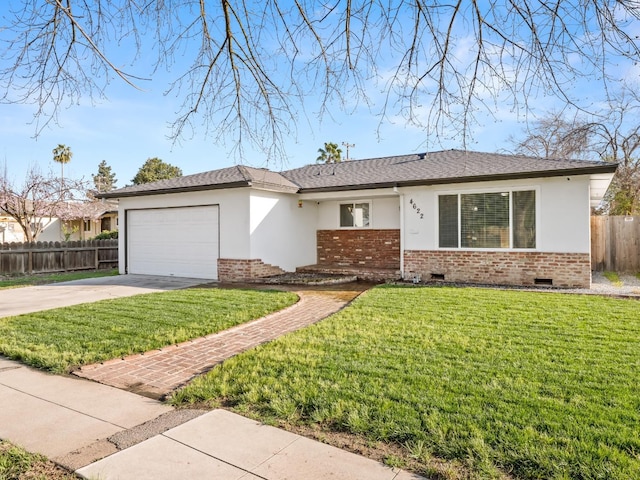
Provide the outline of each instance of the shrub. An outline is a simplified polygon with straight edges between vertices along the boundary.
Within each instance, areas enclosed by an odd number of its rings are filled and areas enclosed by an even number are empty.
[[[117,239],[118,237],[118,232],[119,231],[116,230],[112,231],[104,231],[97,235],[94,239],[98,240],[109,239]]]

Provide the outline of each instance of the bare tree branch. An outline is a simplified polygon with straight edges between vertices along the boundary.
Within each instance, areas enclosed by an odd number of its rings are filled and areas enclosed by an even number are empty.
[[[68,180],[64,182],[58,177],[52,174],[44,175],[36,168],[32,167],[26,174],[24,182],[20,185],[8,179],[6,172],[0,177],[0,211],[14,218],[23,230],[27,242],[36,241],[38,237],[46,228],[52,222],[57,218],[64,220],[70,218],[78,218],[79,211],[77,205],[85,205],[87,202],[78,202],[79,197],[84,193],[86,185],[82,181]]]
[[[615,163],[619,165],[613,181],[605,199],[605,205],[600,211],[615,215],[627,215],[640,214],[640,123],[637,122],[640,106],[638,95],[634,89],[623,88],[620,93],[610,96],[599,114],[586,117],[582,115],[568,121],[562,113],[552,113],[536,122],[533,128],[528,129],[522,140],[512,139],[516,153],[548,158],[588,158]]]
[[[640,59],[640,0],[497,0],[445,3],[432,0],[336,0],[330,3],[314,0],[147,0],[143,3],[132,0],[23,0],[0,31],[0,42],[3,46],[0,64],[0,101],[30,103],[36,106],[37,131],[55,118],[59,110],[85,97],[99,98],[108,93],[108,83],[114,79],[139,88],[162,67],[173,77],[166,91],[182,100],[182,108],[172,125],[172,136],[178,139],[201,127],[218,142],[239,145],[247,141],[273,155],[283,155],[284,138],[296,134],[296,126],[311,104],[319,118],[338,107],[347,111],[364,102],[382,121],[400,116],[434,136],[457,134],[465,141],[479,109],[491,112],[505,105],[517,112],[529,109],[532,99],[550,96],[579,111],[596,114],[575,87],[582,80],[598,78],[602,92],[613,94],[624,69],[633,68]],[[138,64],[137,59],[152,52],[158,54],[154,65]]]

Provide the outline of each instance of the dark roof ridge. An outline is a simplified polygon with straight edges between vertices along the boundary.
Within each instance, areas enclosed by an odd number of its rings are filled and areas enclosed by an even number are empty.
[[[519,153],[497,152],[490,152],[460,149],[451,149],[447,150],[444,150],[425,153],[427,156],[448,151],[451,152],[455,152],[467,154],[476,154],[496,156],[505,157],[518,158],[541,161],[559,162],[564,161],[597,164],[610,164],[612,163],[602,160],[596,160],[573,158],[549,157],[529,155]]]
[[[251,182],[253,180],[253,176],[249,173],[248,169],[254,167],[249,167],[243,164],[237,164],[235,166],[240,173],[247,182]]]
[[[335,163],[314,163],[305,165],[291,169],[287,170],[282,170],[278,173],[284,174],[285,173],[303,168],[309,168],[315,166],[321,168],[327,168],[336,167],[342,165],[350,165],[360,163],[370,162],[384,160],[392,160],[398,158],[404,157],[415,156],[424,157],[425,155],[429,155],[429,153],[437,153],[435,152],[424,152],[420,153],[412,153],[396,155],[375,157],[359,159],[350,159]]]

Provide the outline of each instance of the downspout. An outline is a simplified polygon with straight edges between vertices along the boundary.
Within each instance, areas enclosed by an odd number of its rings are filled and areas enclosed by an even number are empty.
[[[399,192],[397,186],[393,186],[393,192],[399,196],[400,204],[399,208],[400,220],[400,265],[401,277],[404,281],[405,278],[404,269],[404,255],[405,231],[404,198],[404,194]]]

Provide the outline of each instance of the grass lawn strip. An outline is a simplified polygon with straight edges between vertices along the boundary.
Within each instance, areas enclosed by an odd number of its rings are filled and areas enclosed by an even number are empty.
[[[606,271],[602,273],[604,277],[611,282],[611,284],[618,287],[623,285],[623,283],[620,278],[618,273],[616,272]]]
[[[27,452],[21,448],[4,441],[0,441],[0,479],[15,480],[21,479],[38,480],[73,480],[79,477],[57,466],[41,455],[33,454]]]
[[[83,365],[155,349],[224,330],[282,309],[296,302],[298,297],[294,293],[269,290],[255,290],[196,288],[166,292],[154,293],[73,306],[0,319],[0,354],[19,360],[29,365],[59,373],[68,372]]]
[[[91,278],[118,275],[118,269],[108,269],[110,270],[87,271],[69,272],[65,273],[45,274],[5,277],[0,279],[0,289],[13,288],[39,285]]]
[[[474,478],[617,479],[640,478],[640,305],[637,301],[553,293],[498,290],[385,286],[366,292],[348,308],[318,324],[226,361],[175,395],[176,405],[206,402],[211,406],[226,405],[266,421],[295,426],[311,425],[329,432],[349,432],[370,442],[383,441],[403,446],[406,458],[419,459],[418,471],[430,473],[434,460],[443,459],[463,465]]]

